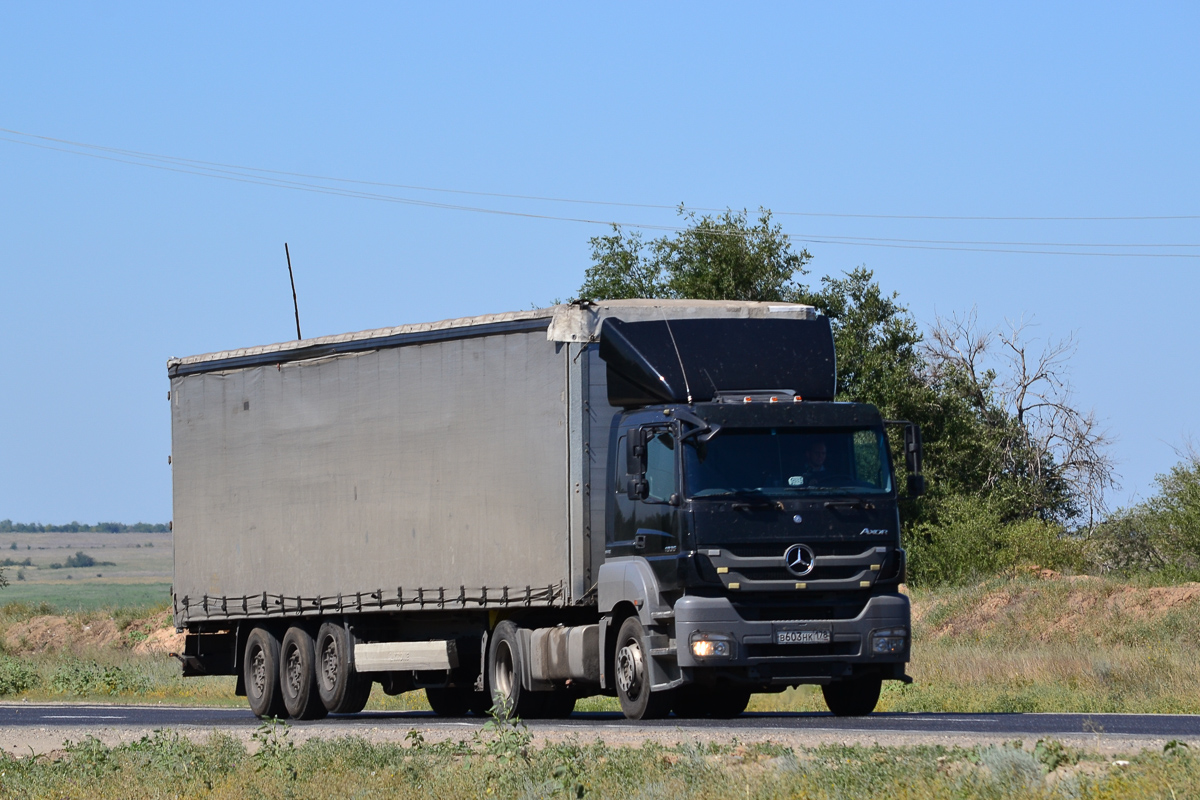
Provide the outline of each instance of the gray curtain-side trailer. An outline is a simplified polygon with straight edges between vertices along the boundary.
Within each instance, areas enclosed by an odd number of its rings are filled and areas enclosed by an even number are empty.
[[[640,550],[613,554],[613,515],[635,490],[624,485],[628,444],[617,435],[642,370],[667,387],[670,369],[646,361],[655,341],[634,339],[664,320],[681,328],[708,320],[816,321],[814,308],[798,305],[734,302],[633,300],[578,304],[289,342],[169,361],[174,507],[175,572],[171,599],[177,628],[187,632],[184,674],[234,674],[256,713],[309,717],[360,710],[373,683],[392,693],[424,687],[437,712],[483,712],[496,699],[527,716],[567,714],[578,695],[616,691],[626,703],[632,671],[663,697],[688,683],[671,635],[670,598],[649,597]],[[619,646],[614,609],[643,618],[644,663],[632,664]],[[689,383],[686,401],[651,385],[652,399],[683,420],[693,407]],[[896,630],[907,625],[907,602],[888,596],[875,604]],[[665,701],[633,710],[632,717],[666,713]],[[608,385],[613,363],[624,358],[621,388]],[[890,537],[893,562],[900,558],[898,519]],[[794,681],[831,683],[820,671]],[[696,393],[719,403],[717,387]],[[902,580],[902,564],[892,563],[894,581]],[[883,676],[904,678],[901,666]]]

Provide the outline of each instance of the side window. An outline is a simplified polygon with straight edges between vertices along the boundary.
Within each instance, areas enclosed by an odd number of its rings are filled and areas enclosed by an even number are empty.
[[[655,436],[647,443],[646,458],[647,469],[646,474],[649,490],[649,499],[665,500],[678,491],[676,480],[675,459],[675,445],[673,437],[668,431]]]
[[[888,488],[890,482],[886,474],[885,463],[881,449],[882,444],[877,432],[869,430],[857,430],[853,434],[854,459],[857,479],[866,482],[874,488]]]

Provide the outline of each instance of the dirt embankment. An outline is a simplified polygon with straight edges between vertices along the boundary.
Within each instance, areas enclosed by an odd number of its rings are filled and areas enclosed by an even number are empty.
[[[117,621],[111,618],[93,618],[43,615],[10,624],[3,632],[2,639],[5,651],[12,654],[65,653],[78,654],[110,649],[125,649],[141,655],[182,651],[184,635],[175,633],[173,625],[161,615],[131,621],[119,627]]]
[[[1030,580],[982,584],[975,588],[939,593],[920,593],[913,603],[915,635],[927,641],[948,637],[978,639],[1004,631],[1024,634],[1021,638],[1045,641],[1091,638],[1108,639],[1110,634],[1166,624],[1172,618],[1200,618],[1200,583],[1158,587],[1143,587],[1090,576],[1063,576],[1045,569]]]

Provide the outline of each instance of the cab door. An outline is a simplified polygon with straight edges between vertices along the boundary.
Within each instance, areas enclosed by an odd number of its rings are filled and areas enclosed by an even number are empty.
[[[620,437],[618,453],[626,456],[626,473],[623,480],[615,481],[615,513],[611,539],[606,549],[609,556],[641,556],[649,561],[662,586],[672,585],[678,581],[678,558],[681,548],[679,458],[678,439],[674,425],[656,425],[632,429],[630,434]],[[632,448],[629,444],[629,437],[644,439],[644,444]],[[638,429],[642,431],[642,437],[637,436]]]

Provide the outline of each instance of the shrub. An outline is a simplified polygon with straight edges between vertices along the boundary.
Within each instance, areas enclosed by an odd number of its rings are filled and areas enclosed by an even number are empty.
[[[52,691],[74,695],[86,695],[103,694],[107,695],[130,694],[147,691],[150,687],[150,682],[147,677],[131,669],[117,666],[103,666],[95,662],[87,662],[76,660],[70,660],[59,667],[52,675],[49,683]]]
[[[961,585],[992,575],[1034,566],[1055,569],[1079,569],[1086,563],[1082,543],[1057,523],[1035,518],[1006,522],[995,506],[977,497],[953,496],[943,501],[934,520],[918,525],[907,538],[909,561],[909,579],[916,585]]]
[[[41,680],[37,671],[17,659],[11,658],[0,658],[0,696],[16,694],[35,688],[40,684]]]

